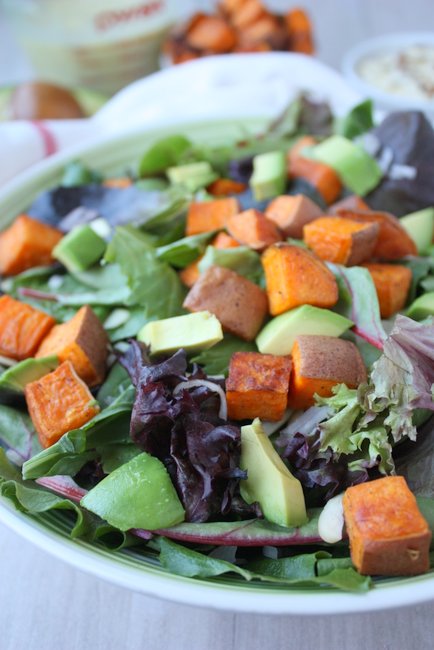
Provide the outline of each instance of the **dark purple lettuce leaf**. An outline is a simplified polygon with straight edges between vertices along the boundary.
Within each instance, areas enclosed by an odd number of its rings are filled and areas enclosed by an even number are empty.
[[[387,174],[379,185],[365,198],[370,207],[376,210],[387,211],[397,216],[403,216],[411,212],[432,206],[434,202],[434,185],[432,181],[434,177],[434,131],[432,125],[422,112],[414,111],[391,112],[372,133],[377,138],[380,145],[379,157],[385,149],[389,149],[393,156],[393,165],[404,165],[415,168],[416,174],[414,178],[393,178]]]
[[[322,441],[321,436],[320,423],[327,419],[330,415],[328,406],[313,406],[283,429],[276,441],[276,445],[282,458],[289,463],[291,471],[301,482],[304,488],[315,490],[315,501],[318,506],[350,486],[368,480],[368,474],[366,469],[359,466],[354,470],[348,467],[349,456],[335,454],[330,448],[320,451]]]
[[[133,441],[143,450],[159,458],[166,466],[185,508],[187,521],[203,522],[239,511],[239,480],[247,475],[239,469],[240,451],[240,429],[219,418],[219,401],[212,390],[204,385],[174,393],[174,387],[186,380],[187,362],[185,351],[180,350],[169,358],[151,364],[145,346],[133,340],[130,347],[120,361],[129,373],[136,388],[136,395],[131,419],[130,434]],[[206,379],[206,375],[195,365],[189,379]],[[255,508],[250,508],[250,515],[257,515]],[[235,496],[234,510],[231,505]]]

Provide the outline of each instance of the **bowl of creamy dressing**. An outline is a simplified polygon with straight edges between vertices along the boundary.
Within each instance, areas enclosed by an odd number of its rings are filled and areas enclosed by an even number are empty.
[[[361,43],[350,50],[344,57],[342,64],[343,73],[349,83],[358,91],[374,100],[378,108],[385,110],[416,109],[424,111],[434,120],[434,32],[413,32],[381,36]]]

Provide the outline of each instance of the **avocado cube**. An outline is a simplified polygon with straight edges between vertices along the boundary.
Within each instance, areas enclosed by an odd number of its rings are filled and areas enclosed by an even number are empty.
[[[106,241],[96,233],[90,225],[85,224],[76,227],[63,237],[53,250],[53,257],[63,264],[69,272],[78,272],[86,270],[100,260],[106,249]]]
[[[352,321],[332,311],[309,305],[303,305],[275,317],[266,324],[257,337],[256,343],[260,352],[275,355],[289,355],[292,350],[296,337],[303,334],[314,335],[321,335],[338,337],[353,325]]]
[[[208,349],[223,339],[223,334],[221,325],[217,318],[208,311],[201,311],[187,315],[149,322],[139,331],[137,339],[150,347],[150,351],[152,355],[172,353],[182,348],[189,352],[197,352]]]
[[[433,239],[434,229],[434,207],[429,207],[412,213],[405,216],[400,219],[400,223],[404,228],[415,243],[419,255],[427,254]]]
[[[288,176],[287,172],[285,155],[283,151],[274,151],[255,156],[253,159],[253,172],[250,183],[256,201],[260,201],[275,197],[285,191]]]

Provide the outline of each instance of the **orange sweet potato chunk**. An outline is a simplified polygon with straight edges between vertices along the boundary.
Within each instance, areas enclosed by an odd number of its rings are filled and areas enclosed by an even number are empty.
[[[229,374],[226,384],[226,394],[229,418],[237,420],[260,418],[272,421],[279,421],[283,416],[287,406],[289,383],[291,371],[291,361],[289,357],[264,354],[253,352],[237,352],[232,356],[229,369]]]
[[[255,250],[263,250],[268,246],[282,240],[282,237],[274,222],[266,218],[266,216],[256,209],[249,209],[240,213],[229,216],[226,221],[226,227],[230,235],[239,242]]]
[[[124,189],[130,187],[132,184],[132,180],[128,177],[113,177],[115,178],[110,178],[103,181],[102,186],[120,189]]]
[[[380,260],[389,261],[399,260],[407,255],[417,255],[417,250],[416,245],[395,216],[385,212],[364,211],[358,210],[345,210],[339,209],[338,214],[340,217],[357,221],[361,223],[377,223],[379,226],[379,232],[376,245],[373,251],[373,257]]]
[[[53,263],[52,250],[63,236],[61,232],[24,214],[16,218],[12,225],[6,230],[0,234],[0,275],[15,275],[33,267],[47,265]]]
[[[226,233],[227,232],[221,231],[223,232],[218,233],[211,243],[212,246],[218,249],[227,249],[239,247],[240,243],[235,239]]]
[[[338,175],[332,168],[325,164],[320,162],[303,156],[303,149],[316,144],[316,140],[310,136],[304,136],[298,140],[288,153],[288,169],[289,175],[298,178],[302,178],[312,185],[322,197],[327,204],[331,204],[338,198],[342,191],[343,187]]]
[[[64,361],[57,369],[38,380],[26,385],[25,394],[28,409],[42,446],[49,447],[59,440],[64,433],[82,426],[100,412],[100,408],[87,386],[77,375],[70,361]]]
[[[391,576],[417,575],[429,571],[429,549],[432,535],[427,522],[420,512],[415,498],[402,476],[390,476],[347,488],[343,499],[344,517],[350,542],[351,558],[356,568],[362,574]]]
[[[219,16],[204,15],[192,25],[187,34],[187,42],[189,46],[195,49],[208,51],[217,54],[228,52],[235,46],[237,38],[236,34],[233,28],[227,23],[225,19]]]
[[[56,322],[54,318],[26,304],[14,299],[4,294],[0,299],[0,354],[19,361],[33,356],[44,338],[55,325]]]
[[[285,15],[285,20],[290,37],[291,51],[300,52],[306,54],[313,54],[315,50],[311,23],[307,14],[301,8],[294,8]]]
[[[379,228],[378,223],[361,223],[336,216],[326,216],[319,218],[304,226],[303,230],[305,242],[314,253],[323,260],[348,266],[357,265],[366,260],[371,258],[378,238]]]
[[[293,347],[292,354],[293,369],[291,379],[288,400],[288,407],[295,409],[304,409],[314,405],[314,394],[324,397],[332,396],[332,388],[337,384],[344,383],[350,388],[355,388],[361,383],[366,381],[366,369],[358,349],[352,342],[329,336],[302,335],[297,337]]]
[[[227,198],[221,198],[210,201],[191,203],[187,215],[186,234],[187,236],[224,229],[227,218],[233,215],[239,213],[239,205],[237,199],[229,197]]]
[[[357,195],[353,194],[346,197],[334,203],[329,207],[328,212],[331,214],[337,214],[341,210],[356,210],[369,211],[370,209],[369,207],[363,199]]]
[[[106,369],[106,361],[108,353],[108,337],[100,321],[93,311],[89,306],[83,306],[70,321],[55,326],[41,344],[36,354],[36,359],[52,355],[57,355],[61,363],[69,359],[80,378],[90,386],[98,385],[104,380]]]
[[[271,315],[277,315],[300,305],[307,304],[319,307],[329,308],[335,305],[338,300],[338,289],[336,281],[332,273],[325,264],[310,252],[298,246],[280,243],[268,248],[262,256],[262,263],[264,270]]]
[[[207,191],[214,196],[218,197],[231,195],[232,194],[239,194],[243,192],[247,189],[247,185],[241,182],[236,181],[228,178],[221,178],[216,180],[208,186]]]
[[[373,263],[367,263],[362,265],[369,270],[376,289],[379,302],[381,317],[387,319],[399,311],[405,306],[412,279],[412,273],[410,269],[402,265]]]
[[[200,276],[199,263],[201,258],[192,262],[178,273],[181,281],[186,287],[190,288],[193,286]]]
[[[303,226],[318,218],[322,215],[322,210],[310,199],[304,195],[300,194],[298,195],[285,195],[279,196],[272,200],[266,209],[265,216],[276,224],[285,236],[300,239],[303,237]]]
[[[245,340],[250,341],[254,339],[259,331],[267,314],[268,308],[267,296],[260,287],[230,269],[216,266],[212,266],[205,271],[194,284],[183,303],[184,308],[192,312],[207,310],[214,314],[220,322],[224,330],[229,332]]]

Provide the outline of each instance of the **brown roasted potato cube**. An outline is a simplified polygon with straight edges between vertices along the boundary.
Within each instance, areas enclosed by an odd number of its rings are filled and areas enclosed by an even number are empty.
[[[65,361],[54,371],[27,385],[25,389],[25,395],[28,409],[42,446],[49,447],[59,440],[64,433],[82,426],[95,416],[101,410],[86,384],[77,375],[70,361]]]
[[[0,298],[0,354],[7,357],[20,361],[33,356],[44,338],[55,325],[55,319],[45,313],[34,308],[27,304],[14,299],[7,295],[5,295]]]
[[[349,537],[352,561],[359,572],[368,575],[416,575],[429,571],[429,549],[432,535],[428,525],[419,509],[415,498],[402,476],[389,476],[348,488],[344,495],[343,503],[345,523]]]
[[[276,197],[268,206],[265,213],[266,217],[274,222],[286,237],[301,239],[303,238],[303,227],[308,223],[320,217],[323,214],[321,208],[305,195],[300,194],[298,195],[284,195]]]
[[[71,361],[75,370],[81,379],[91,386],[101,383],[105,377],[106,363],[108,352],[108,337],[100,321],[93,311],[89,306],[83,306],[70,321],[55,326],[43,341],[36,354],[36,359],[52,355],[57,355],[61,363],[67,360]]]
[[[330,336],[306,335],[297,336],[292,351],[293,368],[290,385],[288,404],[290,408],[303,409],[313,405],[315,394],[324,397],[332,396],[332,388],[337,384],[344,384],[353,389],[366,380],[366,369],[361,356],[357,348],[352,342]]]
[[[253,340],[259,331],[268,311],[268,302],[265,292],[256,285],[228,268],[214,266],[207,269],[197,280],[185,299],[183,307],[192,312],[207,310],[214,314],[219,320],[224,330],[229,332],[247,341]]]
[[[291,361],[289,357],[264,354],[253,352],[237,352],[232,356],[229,369],[229,374],[226,384],[226,393],[229,418],[237,420],[260,418],[272,421],[279,421],[283,416],[287,406],[289,383],[291,371]]]

